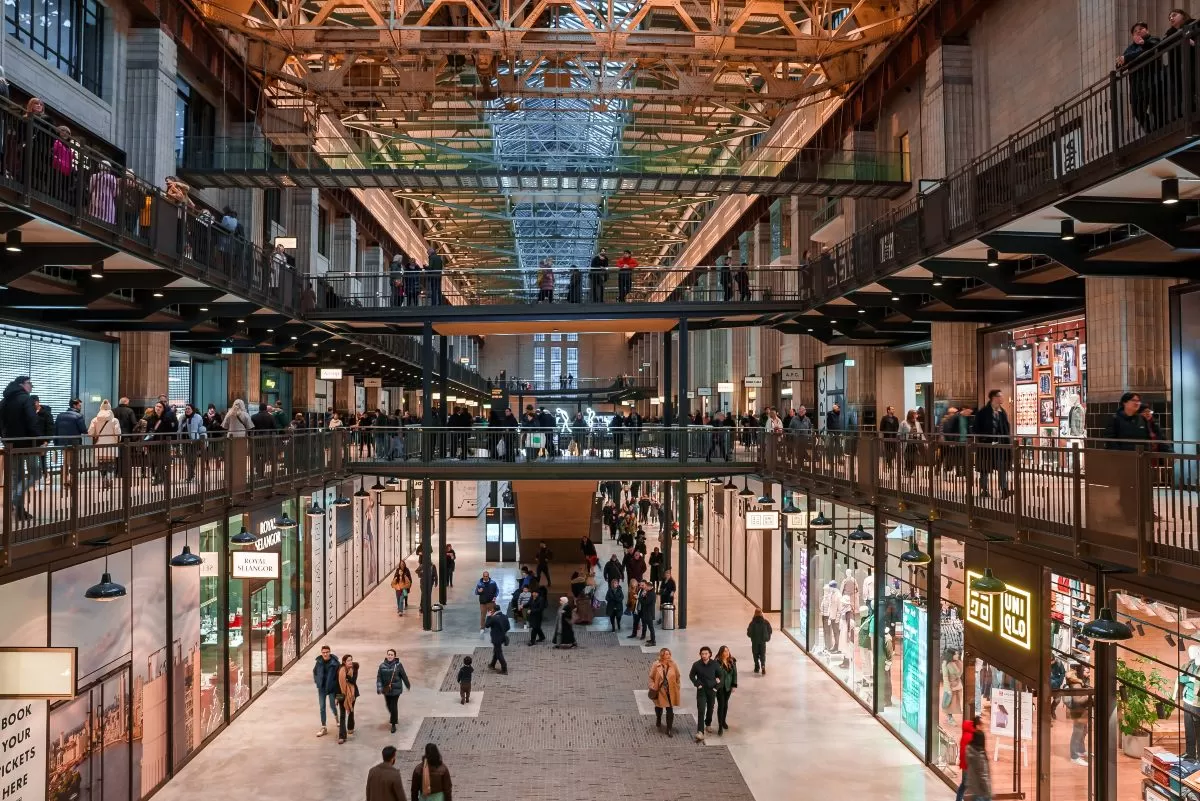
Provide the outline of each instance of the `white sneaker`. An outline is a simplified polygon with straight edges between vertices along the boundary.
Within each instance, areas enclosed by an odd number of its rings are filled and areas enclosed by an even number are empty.
[[[316,737],[326,736],[328,733],[327,727],[323,726],[318,730]]]
[[[1079,758],[1072,759],[1071,762],[1078,765],[1085,766],[1089,765],[1088,759],[1081,757],[1077,757]]]

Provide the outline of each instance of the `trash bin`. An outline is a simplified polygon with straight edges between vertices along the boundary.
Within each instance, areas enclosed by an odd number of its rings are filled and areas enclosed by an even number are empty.
[[[667,603],[662,605],[661,609],[662,613],[662,621],[661,630],[674,630],[676,627],[676,610],[674,604]]]
[[[432,631],[442,631],[443,627],[443,606],[440,604],[432,604]],[[674,624],[673,621],[673,612],[672,615],[672,628]]]

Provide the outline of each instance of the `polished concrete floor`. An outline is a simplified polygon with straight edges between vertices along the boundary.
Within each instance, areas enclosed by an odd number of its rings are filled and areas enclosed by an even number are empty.
[[[402,749],[398,761],[406,786],[426,738],[440,743],[455,781],[454,798],[593,801],[633,798],[679,799],[709,797],[766,801],[797,797],[944,801],[954,793],[777,630],[768,648],[769,675],[754,675],[745,632],[751,605],[698,556],[689,559],[689,629],[659,633],[659,645],[670,647],[685,676],[684,705],[677,725],[685,731],[671,740],[657,732],[644,688],[654,649],[607,633],[608,619],[598,618],[574,652],[528,647],[518,626],[511,633],[509,676],[494,675],[486,668],[491,649],[480,640],[473,585],[485,566],[500,583],[502,599],[511,595],[516,571],[512,567],[482,564],[482,521],[452,521],[450,537],[459,557],[442,633],[423,633],[416,610],[398,618],[393,593],[384,583],[324,637],[338,655],[349,653],[364,665],[357,733],[341,746],[334,731],[319,739],[317,701],[309,667],[316,651],[310,651],[157,794],[164,800],[226,797],[251,791],[264,799],[363,798],[364,777],[387,743]],[[730,732],[699,745],[685,736],[696,704],[686,685],[686,671],[701,646],[729,645],[739,659],[740,684],[729,705]],[[388,647],[397,648],[414,688],[400,698],[401,726],[390,735],[383,701],[374,694],[374,670]],[[460,705],[452,674],[465,653],[475,655],[476,682],[470,705]],[[569,566],[556,567],[564,587]]]

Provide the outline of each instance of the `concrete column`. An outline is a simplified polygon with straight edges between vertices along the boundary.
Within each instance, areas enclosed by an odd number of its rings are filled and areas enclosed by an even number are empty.
[[[906,410],[903,409],[906,389],[904,379],[904,365],[902,356],[894,351],[880,349],[876,355],[876,386],[875,391],[877,419],[882,417],[887,406],[894,406],[898,416],[903,417]]]
[[[380,407],[380,387],[366,387],[365,392],[365,398],[366,408],[370,410],[374,410]]]
[[[793,390],[792,406],[797,409],[802,405],[814,413],[816,408],[816,373],[815,366],[826,358],[827,347],[819,340],[806,334],[783,336],[784,343],[781,347],[781,366],[791,366],[802,370],[803,380],[789,383]]]
[[[974,93],[971,48],[964,45],[942,45],[929,56],[925,67],[926,86],[921,109],[921,150],[922,174],[928,177],[944,177],[959,168],[975,155],[974,118]]]
[[[351,216],[340,217],[334,221],[332,227],[329,257],[329,270],[335,272],[343,272],[356,271],[358,267],[356,220]]]
[[[246,403],[248,411],[253,413],[261,395],[261,356],[255,352],[248,354],[234,354],[228,358],[228,388],[230,404],[234,399],[241,398]]]
[[[811,242],[812,224],[812,217],[817,208],[817,204],[807,199],[796,195],[788,199],[791,206],[789,220],[792,246],[791,263],[797,265],[803,263],[805,251],[811,254],[813,250]]]
[[[160,28],[131,28],[125,36],[127,51],[125,74],[126,91],[122,109],[125,119],[126,139],[124,147],[129,159],[128,165],[139,175],[162,187],[166,177],[175,173],[175,136],[176,78],[178,67],[176,46],[171,36]]]
[[[334,382],[334,406],[341,414],[352,414],[357,411],[356,394],[356,385],[353,377],[348,376]]]
[[[966,322],[932,322],[931,328],[934,399],[933,419],[939,419],[947,407],[974,409],[982,403],[989,388],[1004,389],[1006,398],[1012,393],[1011,380],[1003,386],[982,388],[978,387],[979,377],[978,334],[979,324]],[[1011,354],[1004,360],[1011,362]]]
[[[159,394],[168,393],[169,374],[170,334],[166,332],[114,332],[119,341],[119,380],[118,389],[121,396],[129,397],[131,405],[135,407],[153,406]]]
[[[1174,279],[1090,278],[1085,282],[1085,307],[1087,326],[1087,401],[1086,408],[1088,429],[1102,428],[1116,411],[1121,394],[1127,391],[1137,392],[1161,414],[1160,424],[1166,429],[1170,422],[1171,348],[1169,325],[1169,288],[1178,282]]]
[[[296,237],[297,244],[294,254],[298,272],[308,274],[317,274],[317,252],[318,194],[316,189],[289,189],[285,201],[287,208],[286,216],[288,216],[287,235]]]
[[[314,411],[316,407],[316,378],[317,372],[315,367],[298,367],[289,369],[292,376],[292,406],[293,412],[307,412]]]

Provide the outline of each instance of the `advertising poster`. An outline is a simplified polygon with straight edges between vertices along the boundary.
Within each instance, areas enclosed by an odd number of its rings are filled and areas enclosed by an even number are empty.
[[[335,489],[330,488],[325,491],[324,507],[327,511],[323,521],[325,542],[324,553],[324,574],[325,624],[330,627],[338,618],[337,595],[337,556],[338,552],[337,531],[338,510],[332,505],[338,494]]]
[[[997,736],[1011,738],[1016,736],[1018,726],[1016,704],[1016,695],[1013,690],[998,688],[994,688],[991,693],[991,733]],[[1020,695],[1020,730],[1023,737],[1030,737],[1034,730],[1033,725],[1035,707],[1032,693],[1023,691]]]
[[[0,761],[5,767],[2,777],[4,789],[4,801],[43,801],[47,798],[46,775],[46,744],[48,715],[46,701],[0,700]]]
[[[370,498],[360,500],[351,494],[352,502],[351,510],[355,513],[351,515],[352,534],[353,538],[352,547],[353,572],[352,595],[352,605],[356,604],[362,599],[364,582],[363,513],[362,505]],[[362,479],[352,481],[352,488],[356,490]]]
[[[312,501],[321,503],[327,510],[325,515],[308,517],[311,574],[310,601],[311,618],[307,627],[302,627],[302,635],[301,650],[308,647],[314,639],[321,636],[325,630],[324,618],[326,610],[325,603],[326,571],[325,542],[326,518],[331,514],[320,491],[311,495]]]
[[[1015,414],[1015,433],[1020,436],[1036,436],[1038,432],[1039,415],[1038,402],[1038,385],[1033,383],[1016,385],[1014,404]]]
[[[161,539],[136,545],[132,549],[133,577],[130,588],[133,610],[133,718],[134,798],[145,797],[167,778],[168,769],[167,748],[168,715],[167,710],[168,685],[166,635],[167,585],[167,569],[164,558],[166,546]]]
[[[927,659],[927,611],[906,600],[903,606],[903,622],[904,640],[902,682],[901,720],[906,726],[916,733],[918,738],[924,737],[926,718],[926,679],[924,667]]]

